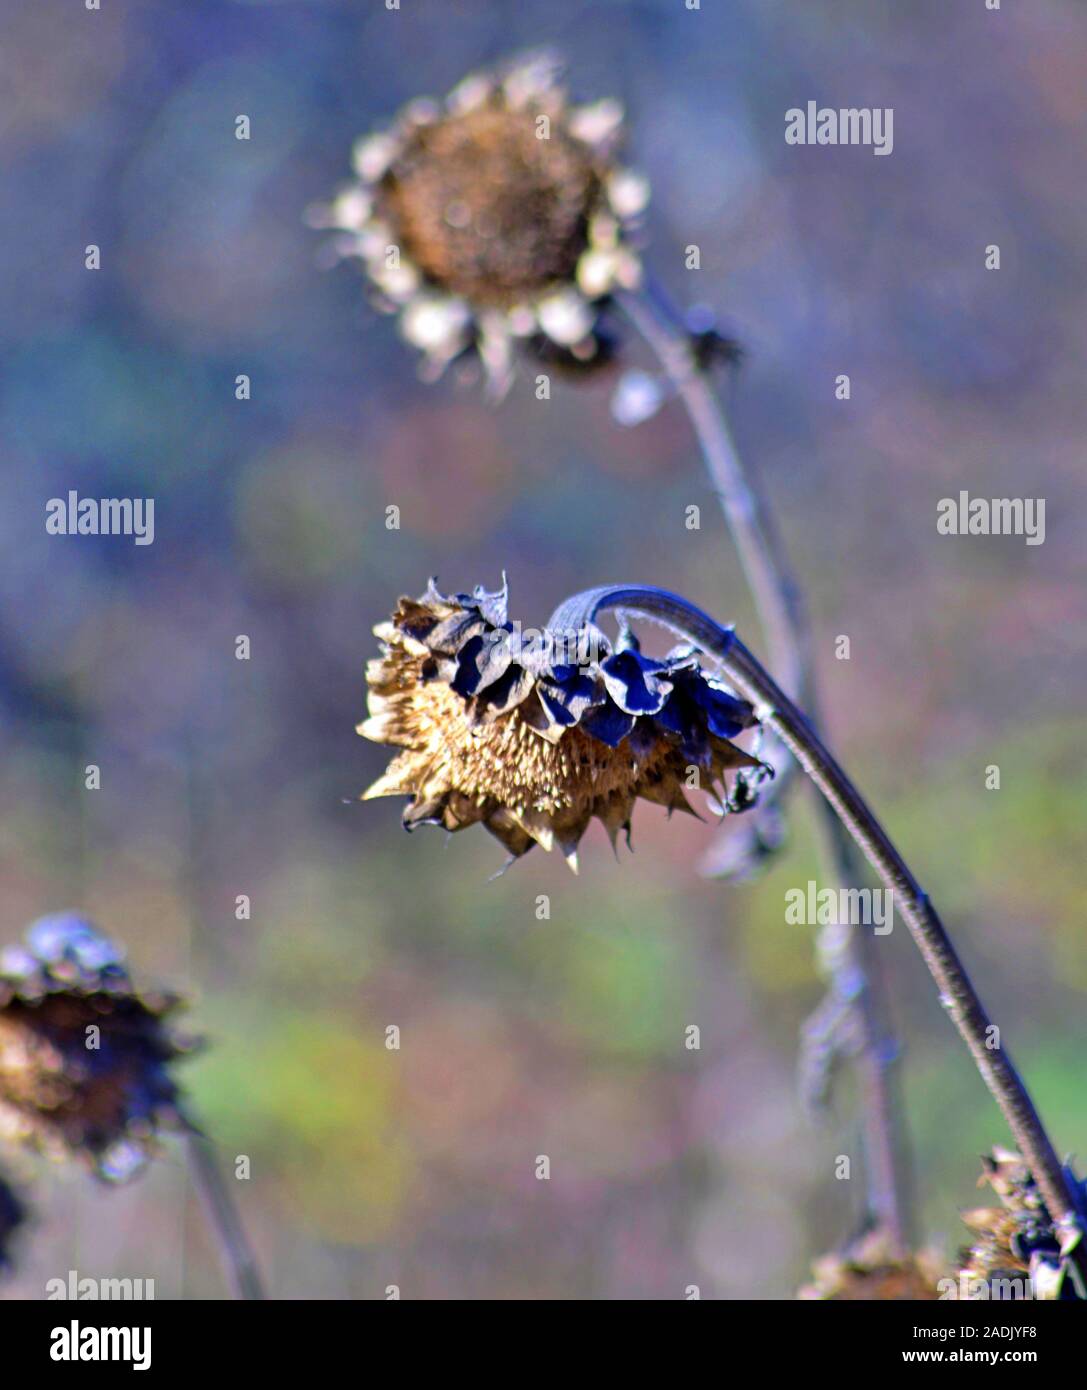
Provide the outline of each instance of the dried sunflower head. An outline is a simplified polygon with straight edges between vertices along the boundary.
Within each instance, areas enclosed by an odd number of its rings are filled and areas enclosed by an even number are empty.
[[[608,99],[586,106],[572,106],[559,82],[561,62],[552,54],[536,54],[494,72],[470,75],[442,102],[411,102],[389,129],[358,141],[354,156],[356,179],[327,207],[314,210],[315,224],[337,228],[339,253],[361,259],[375,288],[378,307],[399,314],[403,336],[424,354],[425,374],[435,378],[452,359],[468,352],[478,355],[495,395],[508,389],[516,340],[556,365],[590,366],[609,356],[610,342],[599,317],[613,291],[638,285],[642,268],[630,238],[649,199],[646,180],[615,162],[624,117],[620,104]]]
[[[839,1301],[933,1301],[938,1300],[940,1279],[946,1274],[946,1264],[936,1251],[923,1250],[904,1255],[891,1249],[884,1234],[873,1230],[845,1250],[822,1256],[813,1263],[813,1281],[802,1287],[796,1296],[802,1300]]]
[[[705,673],[691,647],[675,649],[661,661],[645,657],[629,631],[614,645],[594,626],[575,633],[524,630],[507,619],[507,590],[443,596],[432,583],[418,601],[402,597],[391,620],[376,627],[383,653],[367,667],[370,717],[357,728],[361,735],[401,750],[363,798],[400,794],[414,798],[403,814],[405,827],[436,823],[453,832],[480,822],[517,858],[538,843],[548,850],[557,845],[575,871],[577,846],[592,817],[601,819],[615,845],[619,831],[628,833],[635,800],[642,798],[673,810],[692,811],[684,790],[699,785],[712,792],[725,783],[726,772],[745,767],[768,773],[761,761],[729,741],[755,721],[752,709]],[[719,800],[726,809],[738,809],[722,789]]]
[[[977,1185],[992,1187],[1001,1205],[964,1212],[961,1218],[972,1235],[972,1244],[960,1252],[958,1286],[953,1296],[968,1301],[1021,1298],[1074,1300],[1086,1296],[1078,1289],[1069,1263],[1063,1256],[1061,1240],[1031,1173],[1018,1153],[995,1146],[991,1156],[982,1156],[983,1171]],[[1076,1189],[1081,1195],[1081,1205],[1087,1206],[1087,1186],[1076,1182]]]
[[[32,1144],[55,1158],[79,1154],[103,1180],[120,1181],[136,1173],[153,1154],[158,1128],[177,1124],[179,1093],[169,1069],[184,1047],[166,1031],[165,1018],[180,1002],[172,996],[136,994],[119,949],[81,918],[67,914],[41,919],[29,928],[23,945],[7,948],[0,956],[0,1135]]]

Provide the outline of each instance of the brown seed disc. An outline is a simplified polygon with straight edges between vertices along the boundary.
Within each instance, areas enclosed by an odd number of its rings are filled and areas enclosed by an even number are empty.
[[[552,118],[549,138],[538,138],[536,114],[491,104],[417,129],[381,184],[382,209],[397,235],[402,250],[430,280],[450,292],[482,306],[502,308],[542,293],[557,282],[572,280],[579,257],[586,246],[588,217],[599,195],[599,181],[587,149],[564,133]]]

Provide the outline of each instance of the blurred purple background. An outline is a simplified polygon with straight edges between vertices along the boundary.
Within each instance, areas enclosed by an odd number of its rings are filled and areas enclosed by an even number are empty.
[[[441,94],[468,71],[540,42],[564,49],[576,97],[620,96],[632,120],[628,156],[653,182],[647,260],[680,302],[712,305],[749,354],[724,386],[741,449],[761,473],[809,595],[831,739],[941,907],[1063,1150],[1086,1150],[1087,935],[1083,931],[1087,258],[1087,15],[1078,3],[986,10],[982,0],[735,0],[734,4],[434,2],[105,3],[101,11],[45,0],[10,11],[0,37],[2,283],[0,393],[0,869],[5,941],[41,912],[76,906],[128,945],[136,976],[193,993],[190,1025],[214,1044],[185,1070],[195,1104],[228,1155],[249,1154],[253,1175],[239,1198],[275,1296],[534,1297],[790,1297],[813,1256],[850,1232],[859,1184],[833,1181],[834,1155],[858,1150],[845,1087],[839,1127],[811,1128],[795,1096],[796,1032],[821,995],[808,930],[784,924],[784,892],[816,874],[807,805],[797,805],[788,849],[758,884],[728,887],[697,878],[694,863],[720,831],[640,807],[631,855],[617,865],[598,826],[585,839],[580,879],[540,852],[492,883],[503,853],[484,833],[402,835],[397,801],[346,805],[383,766],[383,752],[355,737],[373,623],[435,572],[449,590],[510,578],[513,615],[536,624],[573,589],[617,580],[679,590],[761,642],[685,417],[673,406],[633,431],[611,421],[612,377],[536,400],[528,374],[498,410],[450,381],[424,388],[391,322],[370,311],[355,268],[318,269],[322,243],[302,213],[348,177],[351,142],[416,94]],[[142,1180],[114,1193],[75,1170],[31,1168],[37,1217],[4,1295],[37,1299],[57,1274],[153,1276],[158,1296],[220,1297],[224,1288],[175,1147]],[[904,1059],[923,1235],[954,1249],[983,1148],[1007,1135],[900,927],[882,944]],[[47,536],[44,503],[75,488],[81,495],[155,497],[156,542]],[[894,152],[785,145],[785,110],[807,103],[894,107]],[[1046,542],[937,535],[937,502],[959,493],[1046,498]],[[86,764],[102,767],[101,791],[82,789]],[[235,921],[235,895],[251,895],[252,920]],[[551,1182],[534,1179],[535,1155],[551,1156]],[[536,894],[551,895],[551,921],[536,921]],[[835,400],[837,374],[851,375],[852,400]],[[237,374],[251,376],[252,400],[234,399]],[[1001,791],[984,790],[987,765],[1001,766]],[[83,268],[87,244],[101,246],[101,270]]]

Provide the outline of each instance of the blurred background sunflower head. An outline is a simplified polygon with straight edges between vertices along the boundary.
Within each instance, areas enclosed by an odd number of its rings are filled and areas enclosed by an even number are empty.
[[[612,342],[600,319],[611,293],[638,285],[642,269],[631,236],[650,196],[646,180],[615,161],[623,130],[623,107],[609,98],[590,105],[572,105],[560,83],[561,59],[551,52],[528,55],[497,69],[468,76],[441,102],[421,99],[408,105],[389,128],[359,140],[354,151],[355,180],[313,218],[318,225],[338,228],[340,253],[362,259],[380,307],[398,314],[403,336],[424,354],[424,375],[437,376],[452,359],[465,355],[481,361],[493,394],[503,395],[510,382],[516,343],[545,360],[576,368],[595,366],[611,356]]]
[[[798,1298],[802,1300],[835,1301],[930,1301],[939,1298],[941,1279],[947,1275],[947,1264],[937,1251],[929,1249],[907,1253],[893,1249],[883,1232],[874,1229],[843,1250],[819,1257],[813,1264],[811,1280],[799,1290]]]
[[[137,1173],[155,1152],[158,1129],[179,1124],[179,1093],[171,1068],[187,1046],[168,1032],[166,1017],[180,1005],[176,996],[135,993],[120,949],[80,916],[64,914],[40,919],[27,930],[24,944],[6,948],[0,956],[0,1134],[58,1158],[78,1156],[104,1181],[121,1182]]]

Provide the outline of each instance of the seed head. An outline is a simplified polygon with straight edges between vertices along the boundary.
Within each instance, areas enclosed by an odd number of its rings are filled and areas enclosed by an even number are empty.
[[[466,79],[442,102],[411,102],[389,129],[359,141],[355,153],[356,179],[329,206],[314,210],[314,223],[339,230],[338,252],[361,259],[375,288],[379,307],[398,314],[403,335],[424,354],[425,374],[436,377],[454,357],[474,355],[483,363],[493,393],[504,393],[511,378],[514,343],[558,365],[588,367],[610,356],[611,340],[599,322],[612,292],[638,284],[642,269],[631,239],[649,198],[646,180],[614,161],[624,122],[622,108],[610,99],[588,106],[572,106],[559,83],[561,62],[552,54],[538,54]]]
[[[839,1301],[930,1301],[939,1298],[939,1282],[947,1273],[946,1264],[935,1252],[926,1250],[905,1254],[891,1250],[883,1234],[873,1231],[852,1244],[848,1249],[823,1256],[814,1262],[812,1282],[801,1288],[797,1297],[802,1300]]]
[[[1078,1291],[1067,1262],[1062,1255],[1062,1242],[1028,1167],[1017,1153],[995,1146],[991,1156],[982,1156],[983,1171],[977,1186],[991,1186],[1001,1205],[962,1212],[962,1219],[971,1234],[972,1244],[960,1252],[957,1296],[967,1300],[997,1298],[1002,1284],[1015,1291],[1029,1282],[1033,1299],[1076,1299],[1087,1295]],[[1077,1181],[1076,1188],[1087,1204],[1087,1189]]]
[[[67,914],[40,919],[27,930],[26,944],[7,948],[0,956],[0,1135],[30,1144],[55,1157],[80,1155],[103,1180],[122,1181],[140,1169],[153,1154],[158,1128],[178,1125],[178,1091],[169,1070],[185,1047],[167,1032],[164,1019],[180,1004],[176,997],[135,993],[120,950],[83,919]]]
[[[629,835],[632,810],[638,798],[693,814],[685,792],[695,786],[718,793],[721,806],[734,809],[724,785],[726,772],[745,767],[768,773],[758,759],[729,741],[755,722],[752,709],[705,673],[690,648],[677,648],[660,661],[643,656],[629,631],[614,645],[595,627],[575,633],[527,632],[507,619],[507,592],[442,595],[432,583],[418,601],[402,597],[390,621],[375,628],[383,653],[367,667],[370,717],[357,728],[361,735],[401,750],[363,799],[400,793],[413,797],[403,816],[405,827],[434,823],[454,832],[480,822],[517,858],[539,843],[548,851],[557,845],[575,870],[578,844],[593,816],[603,822],[615,846],[620,830]]]

